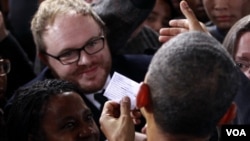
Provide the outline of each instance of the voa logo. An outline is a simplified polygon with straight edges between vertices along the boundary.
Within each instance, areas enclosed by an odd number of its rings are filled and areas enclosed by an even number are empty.
[[[226,132],[228,136],[246,136],[246,133],[244,129],[226,129]]]

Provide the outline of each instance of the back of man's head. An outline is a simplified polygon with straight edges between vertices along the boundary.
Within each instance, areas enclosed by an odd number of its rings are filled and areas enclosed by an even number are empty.
[[[163,45],[154,56],[148,71],[146,82],[149,86],[152,100],[153,112],[156,123],[161,130],[173,134],[178,134],[202,137],[208,136],[213,130],[220,119],[226,112],[232,102],[238,88],[239,83],[238,78],[238,72],[233,61],[230,56],[218,41],[204,33],[196,32],[190,32],[186,33],[182,33]]]

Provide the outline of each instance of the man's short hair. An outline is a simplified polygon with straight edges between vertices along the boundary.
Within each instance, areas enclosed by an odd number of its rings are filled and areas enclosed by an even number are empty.
[[[83,0],[46,0],[41,3],[31,22],[31,29],[33,36],[35,42],[37,47],[37,51],[45,51],[45,44],[43,40],[42,36],[46,30],[46,26],[53,24],[54,21],[57,15],[70,13],[74,12],[78,14],[82,14],[84,16],[90,16],[96,21],[100,28],[100,30],[104,30],[105,32],[105,27],[104,23],[98,15],[94,12],[89,3],[88,3]]]
[[[207,34],[195,31],[195,32],[182,33],[163,45],[156,53],[152,60],[151,64],[148,71],[146,83],[149,85],[152,100],[153,112],[157,125],[164,131],[175,134],[192,135],[202,137],[204,137],[208,135],[215,129],[216,125],[228,109],[234,98],[239,84],[238,71],[234,62],[228,53],[217,40]]]

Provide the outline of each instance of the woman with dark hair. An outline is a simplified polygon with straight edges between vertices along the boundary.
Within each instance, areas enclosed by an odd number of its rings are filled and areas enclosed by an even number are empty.
[[[43,81],[39,81],[29,86],[18,89],[12,105],[8,111],[6,119],[6,135],[8,141],[30,141],[43,140],[49,141],[78,140],[99,141],[99,131],[93,119],[91,111],[86,105],[81,95],[81,91],[73,84],[69,82],[60,80],[45,80]]]
[[[233,58],[236,63],[246,76],[250,79],[250,46],[249,48],[250,40],[250,15],[244,17],[234,24],[226,36],[223,43],[224,47],[226,48]]]

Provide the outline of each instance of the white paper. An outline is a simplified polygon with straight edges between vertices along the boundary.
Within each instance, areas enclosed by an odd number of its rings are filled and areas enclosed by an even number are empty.
[[[106,89],[104,93],[104,97],[105,96],[109,99],[118,102],[119,104],[121,100],[124,96],[128,96],[130,98],[131,102],[131,109],[135,109],[136,105],[136,98],[139,88],[140,84],[123,75],[116,72],[114,72],[114,73],[109,84]]]

